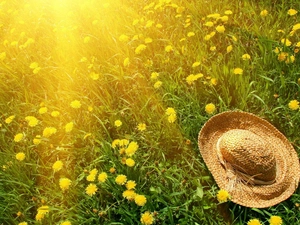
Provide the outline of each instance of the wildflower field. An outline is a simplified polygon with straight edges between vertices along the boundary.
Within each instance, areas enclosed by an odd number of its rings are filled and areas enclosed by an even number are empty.
[[[141,1],[105,0],[0,0],[0,225],[28,225],[32,224],[83,225],[93,224],[114,225],[150,224],[161,225],[205,225],[232,224],[263,225],[300,224],[300,188],[288,200],[269,208],[261,209],[244,207],[231,202],[227,192],[219,189],[202,159],[198,149],[198,133],[205,122],[213,115],[228,110],[240,110],[253,113],[269,121],[284,134],[300,155],[300,138],[299,134],[300,118],[299,105],[300,75],[300,4],[298,0],[282,1],[226,0],[222,1],[206,0],[145,0]]]

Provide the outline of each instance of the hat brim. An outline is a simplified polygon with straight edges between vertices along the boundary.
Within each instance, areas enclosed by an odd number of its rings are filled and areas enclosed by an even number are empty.
[[[277,204],[289,198],[294,192],[298,186],[300,175],[300,166],[297,154],[293,147],[284,135],[271,124],[265,120],[250,113],[234,111],[228,111],[216,115],[212,117],[207,121],[199,132],[198,141],[199,149],[203,159],[220,189],[228,189],[229,181],[226,169],[220,162],[217,154],[217,150],[216,146],[219,139],[224,133],[232,129],[241,129],[248,130],[263,138],[269,145],[274,154],[277,168],[275,183],[266,185],[255,185],[245,182],[236,182],[233,187],[229,192],[231,197],[231,201],[246,207],[263,208],[269,207]]]

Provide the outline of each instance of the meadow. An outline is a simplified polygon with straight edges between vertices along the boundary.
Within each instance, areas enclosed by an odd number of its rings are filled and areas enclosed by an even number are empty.
[[[198,147],[198,133],[205,122],[213,115],[229,110],[239,110],[253,113],[270,122],[286,136],[300,156],[300,139],[299,135],[300,117],[299,107],[300,75],[300,4],[298,0],[280,1],[226,0],[222,1],[204,0],[145,0],[141,1],[105,0],[55,0],[49,1],[27,0],[0,0],[0,224],[17,225],[44,224],[73,225],[78,224],[129,225],[133,224],[156,225],[218,225],[232,224],[263,225],[300,224],[300,188],[285,202],[265,209],[247,208],[236,204],[220,195],[220,191],[201,157]]]

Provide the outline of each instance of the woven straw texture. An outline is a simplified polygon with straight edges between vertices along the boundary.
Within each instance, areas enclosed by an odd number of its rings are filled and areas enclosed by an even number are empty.
[[[243,112],[230,111],[218,114],[209,119],[204,125],[199,133],[198,140],[199,149],[205,163],[212,174],[220,189],[224,189],[228,191],[231,196],[231,201],[247,207],[264,208],[275,205],[285,200],[291,196],[299,184],[300,172],[300,166],[298,157],[296,152],[285,136],[267,121],[249,113]],[[259,184],[248,181],[251,177],[268,183]]]

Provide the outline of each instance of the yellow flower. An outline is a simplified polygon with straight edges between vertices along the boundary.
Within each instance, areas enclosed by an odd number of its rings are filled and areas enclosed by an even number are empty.
[[[282,218],[279,216],[271,216],[269,220],[270,225],[282,225],[283,223]]]
[[[51,114],[52,117],[58,117],[60,114],[60,112],[58,111],[52,111]]]
[[[128,66],[130,63],[130,59],[128,57],[124,59],[123,63],[124,67]]]
[[[123,34],[119,36],[119,41],[123,42],[127,42],[129,39],[129,37],[127,35]]]
[[[195,36],[195,33],[193,32],[188,32],[187,36],[190,37]]]
[[[102,183],[103,183],[107,180],[108,176],[106,172],[101,172],[98,176],[98,181]]]
[[[166,53],[167,52],[170,52],[174,50],[172,46],[173,45],[167,45],[165,48]]]
[[[36,217],[35,217],[37,221],[41,221],[48,212],[49,214],[49,206],[45,205],[46,206],[42,206],[37,209],[37,213]]]
[[[138,146],[137,142],[132,141],[132,143],[131,141],[125,150],[126,155],[130,157],[135,154],[135,153],[137,150],[139,146]]]
[[[205,23],[204,26],[211,27],[215,24],[211,21],[209,21]]]
[[[116,177],[115,182],[119,185],[124,185],[126,183],[127,179],[126,175],[120,174],[122,175],[119,175]]]
[[[258,219],[252,219],[248,221],[247,225],[262,225]]]
[[[114,125],[117,127],[119,127],[123,124],[122,123],[120,120],[116,120],[114,123]]]
[[[53,171],[56,172],[57,172],[62,169],[63,165],[63,162],[59,160],[55,162],[54,163],[52,166]]]
[[[242,75],[243,73],[243,69],[239,68],[235,68],[233,71],[234,74],[238,75]]]
[[[154,219],[151,213],[147,211],[141,215],[141,219],[140,220],[142,224],[147,225],[152,225],[154,221]]]
[[[289,9],[288,11],[288,15],[293,16],[297,14],[299,12],[297,10],[293,9]]]
[[[77,109],[81,107],[81,105],[80,101],[76,100],[75,100],[71,102],[70,105],[72,108]]]
[[[282,38],[284,39],[281,39],[281,43],[287,46],[291,46],[291,44],[292,44],[290,40],[286,38]]]
[[[14,138],[15,143],[16,142],[21,142],[19,141],[23,140],[24,136],[22,133],[19,133],[15,135]]]
[[[177,118],[176,114],[172,114],[168,116],[168,122],[170,123],[174,123],[175,122]]]
[[[151,43],[153,42],[152,38],[148,37],[144,39],[144,43],[146,44]]]
[[[63,191],[68,190],[72,182],[70,179],[66,178],[60,178],[59,183],[59,185],[62,190]]]
[[[250,58],[252,57],[248,54],[244,54],[243,53],[242,58],[244,61],[252,59]]]
[[[209,34],[204,36],[204,40],[206,41],[210,40],[212,36]]]
[[[226,15],[230,15],[234,13],[230,10],[227,10],[223,13]]]
[[[296,32],[295,31],[300,29],[300,23],[298,23],[294,25],[293,24],[292,31]]]
[[[113,167],[109,169],[110,174],[111,173],[115,173],[116,171],[117,170]]]
[[[136,46],[135,53],[136,54],[141,54],[141,52],[145,50],[147,47],[146,45],[142,44],[140,44],[137,48]]]
[[[231,45],[229,45],[226,50],[227,50],[227,53],[231,52],[233,48],[233,46]]]
[[[213,114],[215,112],[216,108],[214,104],[212,103],[210,103],[206,105],[205,108],[206,113],[211,114]]]
[[[61,225],[72,225],[70,221],[65,221],[60,224]]]
[[[127,158],[126,161],[126,165],[129,167],[133,167],[135,165],[135,161],[133,159],[129,158]]]
[[[15,155],[17,156],[15,156],[18,161],[23,161],[25,158],[25,153],[24,152],[20,152]]]
[[[22,222],[17,225],[28,225],[28,223],[26,222]]]
[[[167,108],[165,114],[166,112],[166,115],[176,114],[176,112],[174,108],[170,107]]]
[[[91,72],[90,75],[89,75],[92,80],[98,80],[99,78],[99,74],[95,73],[96,72]]]
[[[65,126],[65,132],[68,133],[72,131],[74,125],[73,122],[69,122],[71,123],[67,123]]]
[[[45,137],[49,137],[57,132],[57,129],[53,127],[46,127],[43,131],[43,136]]]
[[[192,68],[198,67],[201,63],[198,61],[197,61],[192,64]]]
[[[225,31],[225,27],[223,25],[219,25],[216,27],[216,31],[220,33],[224,33]]]
[[[39,66],[40,65],[36,62],[32,62],[29,67],[32,69],[38,68]]]
[[[134,199],[136,204],[139,206],[144,206],[146,204],[147,200],[145,196],[143,195],[141,195],[137,194]]]
[[[140,123],[137,125],[137,129],[140,131],[142,131],[146,130],[146,124],[144,123]]]
[[[40,144],[42,140],[41,139],[41,135],[35,135],[37,136],[33,139],[33,143],[36,145]]]
[[[154,88],[157,89],[161,87],[162,83],[161,81],[158,81],[154,83]]]
[[[299,102],[296,100],[292,100],[288,103],[288,107],[292,110],[296,110],[299,109]]]
[[[132,180],[128,180],[126,184],[127,185],[125,185],[128,190],[135,189],[136,185],[136,182]]]
[[[152,72],[151,75],[150,79],[154,80],[158,78],[159,74],[158,72]]]
[[[133,191],[135,190],[125,190],[122,194],[122,196],[128,200],[134,200],[134,199],[136,195],[137,194]]]
[[[225,16],[220,17],[219,19],[223,22],[227,22],[229,18],[227,18],[229,17],[225,15]]]
[[[5,123],[9,124],[14,120],[15,116],[16,115],[11,115],[13,116],[9,116],[9,117],[5,119]]]
[[[26,116],[25,119],[27,121],[29,126],[32,127],[36,126],[38,123],[39,122],[38,119],[33,116]]]
[[[268,11],[267,10],[263,10],[260,12],[260,16],[264,17],[268,15]]]
[[[48,111],[47,107],[41,107],[38,112],[40,113],[38,114],[44,114]]]
[[[220,203],[228,201],[228,200],[230,197],[229,193],[225,190],[222,189],[218,191],[217,195],[217,199]]]
[[[93,196],[97,191],[98,189],[96,185],[92,183],[88,185],[85,190],[86,190],[86,194],[90,195],[88,196]]]
[[[284,52],[280,52],[278,55],[277,59],[280,61],[285,61],[288,55],[288,53]]]

